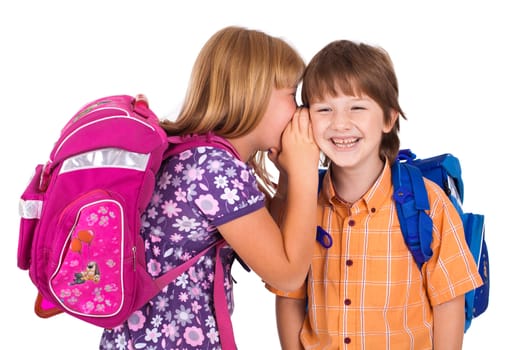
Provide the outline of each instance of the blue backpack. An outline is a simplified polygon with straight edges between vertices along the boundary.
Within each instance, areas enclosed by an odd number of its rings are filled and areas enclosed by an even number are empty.
[[[470,326],[472,319],[482,314],[488,308],[490,282],[489,275],[489,261],[487,248],[485,240],[484,215],[463,212],[462,206],[464,189],[459,159],[449,153],[425,159],[417,159],[415,154],[407,149],[400,151],[396,161],[392,167],[392,179],[394,187],[394,198],[402,231],[405,241],[413,256],[419,268],[433,255],[430,247],[432,239],[432,221],[425,211],[430,209],[427,193],[423,180],[424,177],[438,184],[446,193],[460,215],[463,222],[466,241],[474,258],[483,281],[483,285],[465,294],[465,333]],[[317,241],[327,248],[331,245],[331,237],[319,226],[317,232]],[[319,191],[325,173],[327,169],[319,169]]]

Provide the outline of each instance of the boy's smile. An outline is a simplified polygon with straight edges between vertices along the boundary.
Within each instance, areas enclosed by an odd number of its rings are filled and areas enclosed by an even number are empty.
[[[353,96],[340,94],[336,96],[325,96],[322,101],[317,101],[310,106],[310,112],[315,139],[323,153],[338,166],[355,168],[361,164],[365,164],[371,161],[377,162],[379,158],[379,151],[383,132],[388,132],[388,128],[384,123],[383,111],[377,102],[365,95]]]

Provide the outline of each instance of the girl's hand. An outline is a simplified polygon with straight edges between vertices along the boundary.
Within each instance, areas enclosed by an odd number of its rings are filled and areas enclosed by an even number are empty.
[[[271,149],[269,153],[269,158],[276,166],[282,175],[283,171],[289,177],[293,176],[294,178],[310,170],[314,169],[316,175],[319,162],[319,149],[314,140],[313,134],[310,121],[308,109],[303,107],[299,107],[294,114],[292,119],[285,129],[282,136],[282,149],[279,153],[276,149]]]

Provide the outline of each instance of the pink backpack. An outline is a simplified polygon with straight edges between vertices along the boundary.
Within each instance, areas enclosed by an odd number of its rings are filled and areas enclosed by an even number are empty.
[[[184,264],[155,279],[148,274],[145,262],[144,243],[140,233],[140,216],[148,204],[154,189],[156,174],[163,160],[174,153],[198,145],[215,145],[232,151],[229,145],[213,135],[190,137],[168,137],[142,94],[135,97],[121,95],[101,98],[85,106],[66,124],[54,146],[48,162],[37,166],[33,177],[20,199],[21,218],[18,249],[18,268],[29,271],[29,276],[39,291],[34,311],[41,317],[49,317],[63,312],[103,328],[112,328],[121,324],[135,311],[141,307],[181,273],[192,265],[213,246],[220,247],[226,243],[222,240],[211,246]],[[217,318],[223,349],[234,349],[233,331],[222,284],[216,282],[215,297]],[[222,263],[216,265],[216,280],[223,280]]]

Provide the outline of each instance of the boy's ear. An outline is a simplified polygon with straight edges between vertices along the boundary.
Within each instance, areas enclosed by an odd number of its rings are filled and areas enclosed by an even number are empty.
[[[385,123],[383,130],[384,133],[388,133],[391,131],[399,117],[399,113],[393,109],[392,109],[389,114],[389,117],[388,122]]]

